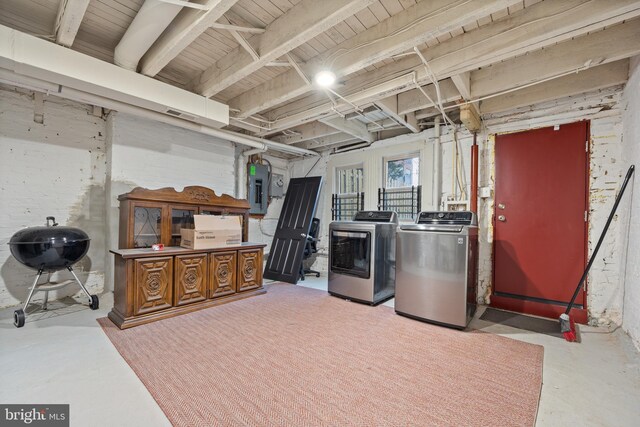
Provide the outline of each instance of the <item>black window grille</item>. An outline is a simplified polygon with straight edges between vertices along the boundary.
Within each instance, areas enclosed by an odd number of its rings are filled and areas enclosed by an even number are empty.
[[[391,210],[396,211],[399,219],[409,219],[414,220],[421,209],[421,185],[409,187],[388,189],[384,188],[378,188],[378,210]]]
[[[332,220],[336,221],[343,220],[351,220],[356,212],[364,209],[364,191],[359,193],[351,194],[332,194]]]

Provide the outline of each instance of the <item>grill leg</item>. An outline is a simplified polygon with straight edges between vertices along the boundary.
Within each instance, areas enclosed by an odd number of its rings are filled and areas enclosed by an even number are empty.
[[[42,308],[43,310],[47,310],[48,298],[49,293],[50,292],[46,291],[45,292],[44,300]]]
[[[92,297],[91,295],[83,284],[79,279],[73,270],[71,266],[68,267],[68,269],[71,273],[81,288],[87,296],[89,300],[90,304],[92,301]]]
[[[41,270],[38,270],[38,273],[35,280],[34,281],[30,291],[27,299],[24,305],[23,310],[26,314],[27,305],[28,306],[37,286],[37,284],[43,272],[42,268]]]

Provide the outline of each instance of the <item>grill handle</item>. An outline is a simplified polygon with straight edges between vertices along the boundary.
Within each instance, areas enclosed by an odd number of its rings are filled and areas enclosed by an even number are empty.
[[[50,226],[56,226],[59,224],[55,221],[55,217],[51,216],[47,216],[49,217],[46,217],[47,224],[45,224],[49,227]],[[51,224],[50,225],[50,220],[53,223]]]

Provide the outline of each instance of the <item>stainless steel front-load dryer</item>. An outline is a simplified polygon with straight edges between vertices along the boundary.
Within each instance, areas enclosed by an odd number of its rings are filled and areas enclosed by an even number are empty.
[[[330,294],[355,301],[371,304],[377,304],[394,296],[395,288],[395,265],[396,231],[398,223],[397,214],[392,211],[360,211],[355,214],[353,221],[340,221],[332,222],[329,226],[329,263],[328,290]]]

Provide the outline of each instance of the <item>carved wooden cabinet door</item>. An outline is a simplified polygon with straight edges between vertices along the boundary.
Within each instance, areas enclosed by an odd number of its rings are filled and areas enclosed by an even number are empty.
[[[242,250],[238,251],[238,278],[237,291],[243,291],[257,288],[262,285],[262,270],[263,266],[262,261],[262,249],[251,249],[247,250]]]
[[[209,297],[212,298],[232,294],[236,292],[236,274],[237,254],[234,250],[227,252],[210,253],[210,292]]]
[[[173,257],[157,257],[151,258],[136,259],[134,266],[135,271],[134,310],[134,316],[168,308],[172,306],[173,284]]]
[[[204,300],[207,298],[207,254],[199,254],[195,255],[183,255],[175,257],[175,290],[174,301],[176,306],[187,304]]]

